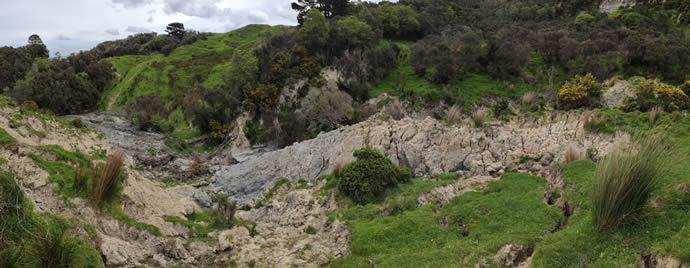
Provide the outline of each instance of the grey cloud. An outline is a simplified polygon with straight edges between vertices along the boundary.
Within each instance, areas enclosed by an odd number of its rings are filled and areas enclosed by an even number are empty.
[[[257,10],[253,10],[247,14],[247,18],[248,22],[253,23],[263,23],[269,20],[269,16],[265,13],[261,11]]]
[[[141,6],[145,6],[151,4],[152,1],[150,0],[113,0],[111,1],[115,4],[121,4],[126,8],[136,8]]]
[[[143,27],[129,26],[126,29],[127,32],[132,33],[147,33],[152,32],[152,31],[148,29]]]
[[[150,10],[146,12],[149,14],[155,14],[156,12],[156,10]]]
[[[151,15],[147,20],[147,22],[152,23],[153,19],[153,18]]]
[[[107,29],[106,28],[105,33],[112,35],[120,35],[120,33],[118,29]]]
[[[62,34],[59,34],[56,39],[59,40],[65,41],[66,40],[71,40],[71,38],[66,36]]]
[[[195,1],[183,0],[165,0],[164,12],[167,14],[173,14],[177,13],[202,18],[208,18],[227,19],[231,13],[231,9],[221,9],[216,5],[222,0],[199,0]]]

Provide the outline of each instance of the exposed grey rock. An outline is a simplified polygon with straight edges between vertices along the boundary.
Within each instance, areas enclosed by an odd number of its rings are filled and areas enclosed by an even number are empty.
[[[635,4],[635,1],[631,0],[603,0],[600,5],[599,7],[599,11],[601,12],[608,13],[612,13],[616,11],[621,7],[627,5],[631,5],[631,6]]]
[[[202,191],[196,191],[193,195],[193,196],[195,200],[201,207],[206,209],[211,208],[212,204],[212,200],[211,198],[206,192]]]
[[[606,81],[613,85],[602,93],[602,100],[607,104],[609,108],[614,108],[618,106],[623,105],[626,97],[632,98],[636,97],[635,89],[631,82],[626,80],[617,79],[612,81]]]
[[[313,183],[322,175],[330,173],[337,163],[346,163],[354,160],[352,152],[368,145],[380,151],[396,164],[410,169],[414,177],[461,171],[470,176],[486,175],[499,176],[525,156],[536,159],[552,153],[553,163],[562,163],[563,153],[569,144],[576,144],[582,148],[594,148],[602,152],[606,152],[616,136],[611,134],[595,134],[586,132],[583,128],[583,114],[575,112],[565,113],[554,113],[540,117],[519,117],[509,122],[489,122],[485,128],[473,128],[468,125],[449,126],[429,117],[421,120],[406,118],[396,121],[392,120],[374,119],[319,135],[314,139],[297,143],[280,150],[251,155],[236,165],[220,167],[213,177],[210,187],[214,191],[227,193],[241,204],[249,203],[253,199],[258,198],[280,178],[285,177],[292,181],[303,178]],[[538,163],[532,163],[529,168],[538,170],[544,167]]]

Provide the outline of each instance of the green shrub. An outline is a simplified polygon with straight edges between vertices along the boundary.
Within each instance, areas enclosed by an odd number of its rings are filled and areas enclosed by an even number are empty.
[[[317,231],[313,226],[309,225],[305,228],[304,232],[311,235],[316,234]]]
[[[602,229],[619,224],[629,217],[638,213],[647,202],[651,193],[658,185],[659,180],[665,171],[669,149],[663,138],[659,136],[638,139],[628,148],[618,147],[611,152],[597,165],[592,200],[592,223],[596,229]]]
[[[388,187],[394,186],[400,183],[408,183],[411,179],[411,175],[409,169],[401,169],[395,166],[392,161],[379,152],[371,148],[368,147],[357,150],[352,154],[356,157],[356,161],[350,163],[341,170],[338,185],[338,190],[358,203],[367,203],[373,201],[374,198]]]
[[[24,113],[27,112],[35,112],[39,110],[39,107],[35,101],[27,100],[23,102],[20,107],[20,111]]]
[[[491,110],[494,116],[495,117],[501,119],[507,119],[507,117],[514,114],[514,112],[510,109],[508,100],[504,98],[503,98],[498,101],[492,105]]]
[[[217,194],[214,199],[217,203],[217,207],[213,211],[213,216],[216,223],[218,225],[229,227],[233,226],[232,225],[233,218],[237,208],[237,204],[236,201],[230,201],[227,194]]]
[[[80,118],[76,118],[71,121],[71,125],[75,127],[76,128],[81,128],[83,127],[83,123],[81,119]]]

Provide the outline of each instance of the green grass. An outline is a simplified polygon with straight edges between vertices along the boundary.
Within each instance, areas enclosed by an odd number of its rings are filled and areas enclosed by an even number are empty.
[[[454,199],[451,203],[440,209],[440,214],[434,214],[435,205],[428,205],[403,211],[398,215],[379,217],[371,213],[373,205],[347,208],[334,212],[344,214],[348,224],[352,229],[352,255],[334,262],[334,267],[364,267],[370,259],[378,267],[426,267],[471,266],[477,263],[483,258],[493,256],[503,245],[511,243],[532,246],[541,241],[548,232],[556,227],[562,219],[560,210],[545,204],[540,200],[543,194],[544,179],[524,174],[508,173],[501,180],[490,183],[484,191],[467,193]],[[430,187],[419,187],[418,184],[429,186],[430,181],[415,179],[409,187],[417,189],[413,191],[402,191],[410,194],[415,200],[419,191],[428,191]],[[449,221],[447,226],[440,225],[439,221],[447,216]],[[388,202],[396,199],[393,193]]]
[[[67,205],[74,206],[74,204],[68,200],[75,197],[90,198],[87,192],[75,189],[74,184],[75,169],[74,165],[81,163],[85,164],[90,161],[91,157],[78,152],[69,152],[56,145],[49,145],[47,146],[39,146],[38,149],[55,153],[58,157],[58,161],[49,161],[38,155],[31,155],[32,160],[42,169],[49,173],[49,180],[57,184],[54,189],[60,196]],[[103,202],[102,208],[123,224],[147,231],[157,236],[163,235],[156,226],[136,221],[135,219],[125,214],[122,208],[122,195],[116,194],[110,202]]]
[[[0,144],[9,144],[16,143],[16,139],[11,136],[2,128],[0,128]]]
[[[289,180],[285,178],[282,178],[278,180],[274,185],[265,195],[265,200],[268,201],[272,198],[276,191],[280,189],[280,187],[284,185],[285,184],[290,184],[290,182]]]
[[[69,220],[43,213],[34,212],[30,201],[22,197],[23,193],[19,190],[20,202],[22,206],[13,211],[4,210],[0,216],[0,267],[102,267],[103,265],[99,252],[94,249],[84,242],[70,235],[70,230],[76,227],[77,220]],[[0,171],[0,196],[5,196],[10,188],[18,188],[13,174]]]
[[[125,105],[132,102],[139,96],[154,94],[159,94],[163,99],[166,107],[171,107],[174,101],[185,94],[199,83],[206,87],[217,87],[223,85],[222,75],[230,68],[230,60],[235,53],[250,53],[256,47],[261,33],[268,30],[275,31],[284,30],[285,26],[250,25],[227,33],[210,35],[207,40],[201,40],[189,45],[177,47],[170,55],[155,54],[150,56],[132,55],[110,58],[106,59],[114,65],[120,78],[115,80],[104,92],[100,104],[100,109],[120,109]],[[199,136],[200,132],[196,127],[192,127],[189,119],[184,117],[181,110],[173,112],[172,118],[163,118],[161,123],[166,126],[166,131],[178,140],[183,140]]]
[[[592,267],[629,267],[637,263],[642,254],[671,255],[684,263],[690,262],[690,204],[690,193],[673,189],[676,185],[690,182],[690,165],[687,158],[669,166],[659,184],[659,189],[653,192],[651,198],[661,207],[645,206],[636,219],[616,227],[598,231],[592,225],[591,200],[596,165],[589,161],[576,161],[563,166],[564,183],[571,186],[562,193],[563,197],[571,203],[577,205],[577,210],[569,219],[566,227],[550,236],[536,247],[533,258],[533,267],[578,267],[581,259],[585,260]],[[679,155],[690,155],[690,120],[686,117],[674,123],[667,121],[651,131],[656,132],[662,131],[670,135],[670,141]]]

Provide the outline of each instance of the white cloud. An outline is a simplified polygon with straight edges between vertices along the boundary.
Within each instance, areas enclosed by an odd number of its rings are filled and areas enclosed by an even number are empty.
[[[120,4],[126,8],[136,8],[141,6],[145,6],[150,4],[153,2],[150,0],[113,0],[111,1],[115,4]]]
[[[218,3],[223,0],[199,0],[195,1],[183,0],[165,0],[165,5],[163,11],[167,14],[177,14],[175,13],[201,18],[205,18],[226,19],[232,14],[232,10],[229,8],[219,8]]]

